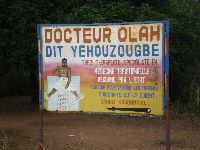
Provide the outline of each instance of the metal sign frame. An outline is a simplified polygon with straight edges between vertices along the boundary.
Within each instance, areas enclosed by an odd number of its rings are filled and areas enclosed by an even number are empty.
[[[40,115],[39,134],[39,149],[43,149],[43,121],[44,101],[44,89],[43,68],[42,39],[42,35],[41,31],[42,27],[55,26],[59,27],[60,26],[104,26],[111,25],[109,26],[116,25],[121,25],[148,24],[159,23],[163,24],[162,37],[162,81],[163,93],[162,97],[163,107],[163,112],[165,113],[166,117],[166,149],[169,150],[170,148],[170,121],[169,102],[169,22],[170,21],[167,20],[163,21],[155,21],[135,22],[113,23],[106,23],[86,24],[40,24],[37,26],[38,44],[38,54],[39,82],[39,111]],[[116,109],[114,108],[109,108],[112,109]]]

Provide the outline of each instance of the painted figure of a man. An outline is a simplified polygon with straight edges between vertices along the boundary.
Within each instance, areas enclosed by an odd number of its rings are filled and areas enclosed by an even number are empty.
[[[78,100],[82,99],[83,95],[80,95],[80,97],[71,83],[70,85],[71,81],[71,69],[67,64],[67,59],[63,58],[65,59],[62,59],[62,64],[61,66],[57,66],[56,71],[57,76],[58,74],[59,79],[56,83],[52,90],[48,93],[47,94],[47,99],[48,99],[55,93],[59,90],[60,90],[64,93],[65,93],[67,89],[68,90],[73,93],[77,100]]]

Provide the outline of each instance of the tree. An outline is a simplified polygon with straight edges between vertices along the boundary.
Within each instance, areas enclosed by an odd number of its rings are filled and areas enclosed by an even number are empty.
[[[0,57],[0,75],[9,74],[13,75],[17,74],[27,76],[34,74],[37,67],[37,42],[36,25],[42,23],[62,23],[69,24],[115,22],[128,22],[154,20],[170,20],[170,94],[171,102],[178,107],[184,107],[189,110],[193,109],[197,110],[200,106],[199,94],[200,92],[200,56],[199,45],[200,39],[199,35],[200,29],[200,2],[197,0],[156,0],[152,1],[142,0],[138,0],[134,1],[130,0],[73,0],[69,1],[63,0],[57,0],[53,1],[49,0],[35,0],[31,1],[27,0],[9,0],[11,1],[1,0],[0,5],[1,14],[0,15],[0,36],[1,40],[0,45],[1,50]],[[32,80],[33,75],[31,77],[30,81],[36,82],[37,80]]]

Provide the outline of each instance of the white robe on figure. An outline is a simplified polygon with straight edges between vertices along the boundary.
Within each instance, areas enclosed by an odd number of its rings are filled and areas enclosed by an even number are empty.
[[[75,92],[79,93],[79,89],[78,92],[74,87],[72,83],[70,82],[69,86],[67,88],[66,86],[68,82],[68,78],[66,77],[56,77],[57,79],[57,81],[55,81],[55,76],[54,79],[54,84],[51,84],[51,87],[49,87],[49,93],[54,87],[57,91],[52,95],[51,96],[48,101],[48,110],[53,111],[76,111],[80,109],[79,107],[79,103],[76,99],[76,96],[71,92],[73,91],[77,91]],[[51,80],[52,77],[51,77],[47,80]]]

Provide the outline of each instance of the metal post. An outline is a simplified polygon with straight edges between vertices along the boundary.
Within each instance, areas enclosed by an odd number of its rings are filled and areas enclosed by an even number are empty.
[[[170,150],[170,143],[171,145],[170,136],[170,117],[169,102],[169,37],[168,32],[165,37],[165,94],[166,110],[165,108],[166,114],[166,150]],[[168,27],[169,26],[165,27],[168,28]]]
[[[42,77],[42,58],[40,48],[40,40],[38,37],[38,61],[39,77],[39,133],[38,140],[39,150],[44,150],[43,143],[43,91],[42,93],[43,89],[42,91],[43,86]],[[38,31],[40,30],[39,27],[40,28],[38,25]],[[40,32],[38,32],[38,34],[39,36]]]
[[[43,111],[41,105],[40,107],[39,114],[40,118],[39,127],[39,142],[38,140],[39,144],[38,142],[39,146],[39,150],[43,150]]]

